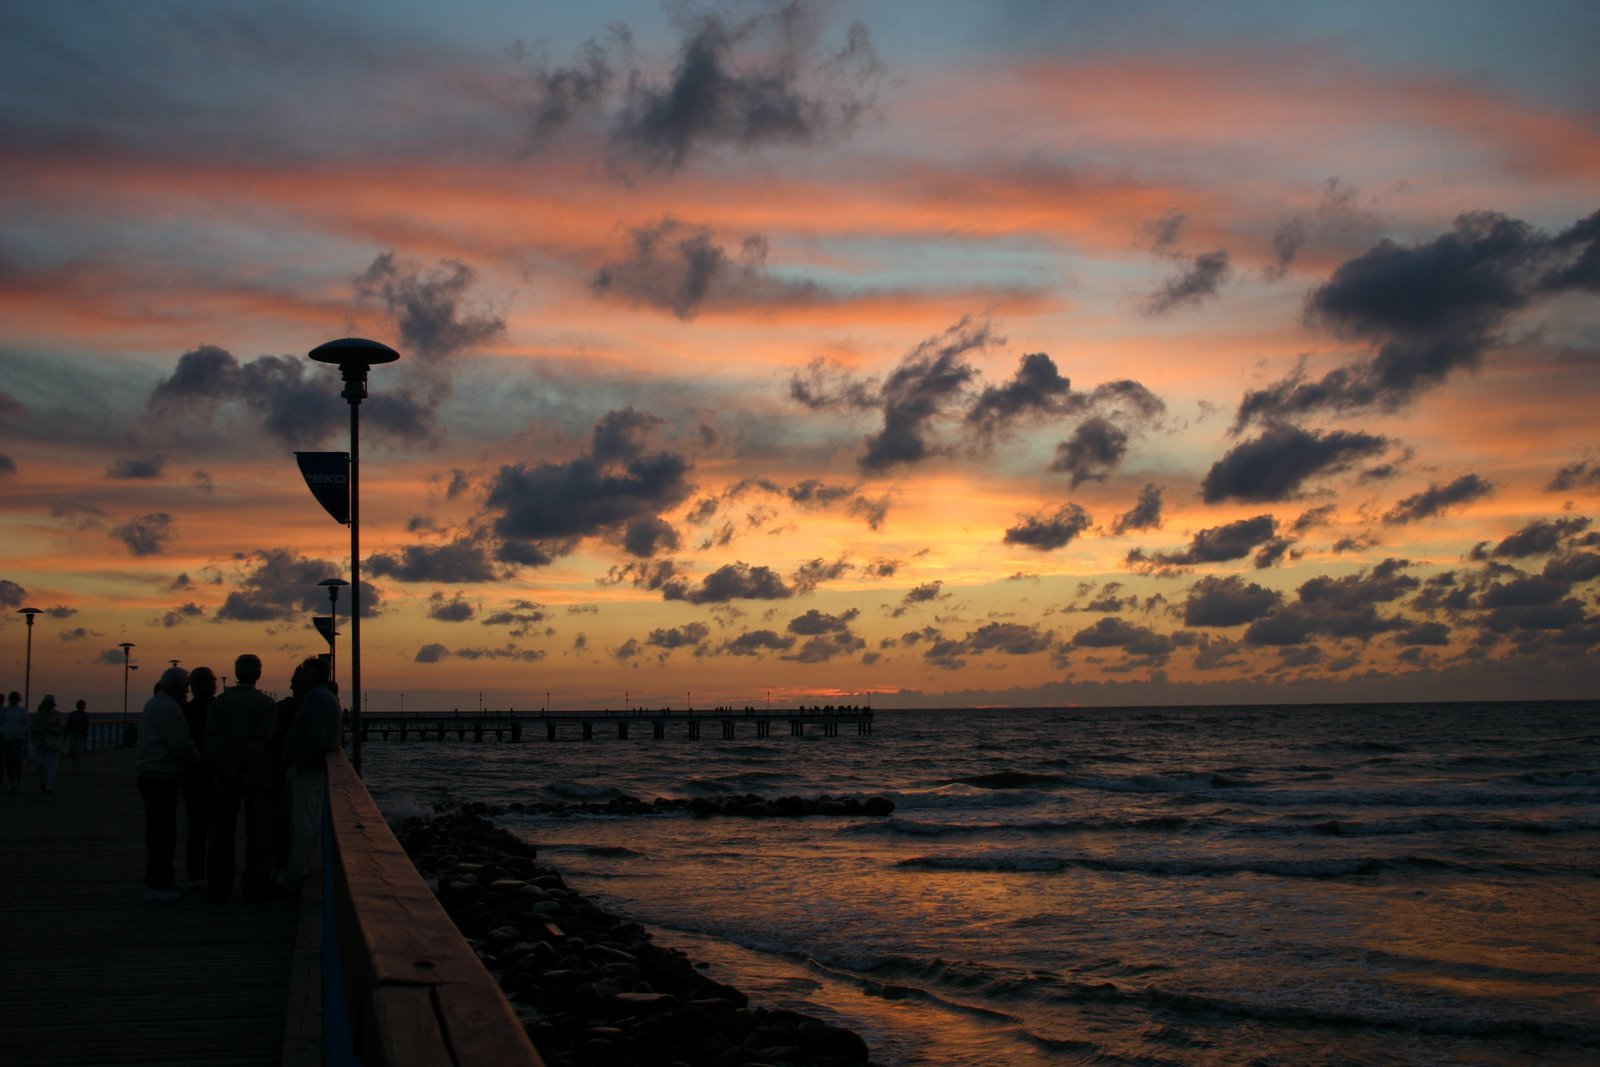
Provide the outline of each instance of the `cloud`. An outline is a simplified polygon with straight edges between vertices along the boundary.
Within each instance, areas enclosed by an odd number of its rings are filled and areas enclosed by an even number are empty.
[[[864,471],[879,473],[898,465],[915,463],[941,450],[929,441],[931,424],[978,373],[966,357],[968,353],[984,349],[996,341],[987,326],[964,319],[939,338],[923,342],[896,367],[881,388],[883,430],[866,439],[866,452],[857,460]]]
[[[701,646],[710,633],[710,628],[704,623],[692,622],[680,627],[654,630],[647,639],[646,644],[670,651],[681,648]]]
[[[437,621],[448,622],[464,622],[476,617],[477,609],[458,594],[448,599],[442,592],[435,591],[429,598],[428,617]]]
[[[1085,481],[1103,481],[1121,461],[1128,449],[1128,433],[1099,416],[1081,422],[1069,440],[1057,444],[1056,457],[1050,466],[1051,471],[1070,473],[1070,488],[1076,489]]]
[[[1004,543],[1021,545],[1041,551],[1048,551],[1065,546],[1091,527],[1091,519],[1082,507],[1075,503],[1067,503],[1048,515],[1041,513],[1025,518],[1021,523],[1006,530],[1003,539]]]
[[[1426,243],[1402,245],[1387,239],[1338,267],[1329,280],[1310,295],[1307,316],[1342,337],[1369,343],[1371,353],[1310,382],[1302,369],[1267,388],[1246,393],[1235,416],[1235,433],[1256,420],[1270,423],[1317,411],[1398,410],[1460,370],[1475,370],[1510,315],[1541,298],[1568,291],[1600,289],[1600,211],[1554,236],[1499,213],[1484,211],[1459,215],[1450,231]]]
[[[919,604],[935,602],[940,598],[943,584],[941,580],[936,580],[915,586],[906,593],[897,607],[891,612],[891,617],[900,617],[915,606]]]
[[[1070,381],[1060,374],[1054,362],[1048,354],[1041,352],[1022,356],[1015,376],[1003,385],[986,387],[967,412],[966,421],[981,433],[990,434],[1022,416],[1033,414],[1052,414],[1062,412],[1071,394]]]
[[[727,654],[741,656],[757,656],[764,652],[784,652],[793,647],[796,642],[795,638],[782,636],[768,628],[744,633],[724,643],[718,650]]]
[[[439,663],[449,657],[449,651],[444,645],[437,643],[428,643],[420,647],[414,657],[415,662],[425,664]]]
[[[781,658],[785,660],[804,663],[826,662],[836,657],[855,654],[866,649],[865,641],[847,629],[809,637],[799,644],[798,648],[782,653]]]
[[[859,609],[850,609],[838,615],[828,614],[815,609],[811,609],[791,619],[787,626],[788,632],[803,636],[811,636],[849,631],[850,623],[859,615]]]
[[[131,519],[126,523],[111,530],[109,535],[121,540],[133,556],[141,557],[161,554],[176,535],[171,514],[162,512],[148,514]]]
[[[263,431],[279,442],[294,447],[314,447],[343,432],[348,423],[347,404],[319,371],[313,374],[308,360],[266,355],[241,365],[230,352],[209,344],[182,354],[172,375],[156,384],[147,403],[152,415],[210,423],[220,404],[236,403],[259,418]],[[384,423],[379,432],[386,434],[391,423]]]
[[[14,460],[11,456],[0,454],[0,475],[15,475],[17,467]]]
[[[205,609],[192,602],[187,602],[177,608],[169,610],[160,617],[160,624],[165,628],[174,628],[186,622],[204,617]]]
[[[1145,553],[1142,548],[1131,550],[1125,562],[1133,570],[1167,576],[1177,573],[1180,568],[1201,564],[1228,561],[1243,558],[1259,547],[1271,541],[1276,534],[1277,522],[1271,515],[1264,514],[1199,531],[1186,548],[1173,552]]]
[[[1498,558],[1514,558],[1519,559],[1537,555],[1546,555],[1559,551],[1567,539],[1586,530],[1592,524],[1588,517],[1572,516],[1546,520],[1537,520],[1526,525],[1514,533],[1502,539],[1488,555]],[[1479,559],[1486,558],[1481,548],[1473,552],[1473,558]]]
[[[353,283],[356,295],[381,300],[393,317],[400,332],[401,348],[425,367],[436,368],[442,361],[505,336],[506,324],[500,317],[486,313],[473,313],[467,310],[469,293],[477,283],[476,271],[458,259],[444,259],[431,269],[398,260],[391,251],[380,254]]]
[[[1179,273],[1166,281],[1159,289],[1144,300],[1143,307],[1147,314],[1161,315],[1181,307],[1195,306],[1216,295],[1232,274],[1231,258],[1227,250],[1219,249],[1183,259],[1183,266]]]
[[[1585,460],[1580,460],[1564,466],[1559,470],[1547,487],[1548,492],[1570,492],[1575,490],[1600,491],[1600,464]]]
[[[720,567],[705,577],[698,588],[691,588],[684,579],[675,579],[666,583],[662,589],[665,600],[685,600],[694,604],[723,603],[736,599],[769,600],[790,598],[796,591],[785,584],[776,572],[765,566],[753,566],[740,561]]]
[[[1185,626],[1223,627],[1240,626],[1258,619],[1282,604],[1282,594],[1255,583],[1248,583],[1239,577],[1231,575],[1226,577],[1204,576],[1191,587],[1184,608],[1183,618]]]
[[[1163,661],[1176,647],[1171,638],[1150,628],[1136,625],[1115,616],[1107,616],[1074,634],[1070,641],[1073,646],[1083,648],[1121,648],[1131,655]]]
[[[853,565],[842,558],[834,561],[828,561],[818,558],[802,563],[792,575],[795,593],[804,594],[812,592],[824,582],[837,580],[853,569]]]
[[[650,515],[638,517],[629,523],[623,535],[623,547],[631,555],[647,559],[660,553],[674,551],[680,547],[681,539],[677,531],[668,523],[657,516]]]
[[[768,273],[765,266],[768,250],[767,239],[753,234],[743,238],[735,256],[715,241],[709,226],[696,226],[667,217],[657,224],[630,229],[626,256],[601,267],[591,283],[596,294],[618,296],[637,304],[662,308],[687,321],[703,309],[745,307],[776,303],[813,302],[828,296],[815,284],[782,282]]]
[[[528,629],[544,621],[547,616],[543,605],[523,599],[517,599],[508,608],[492,613],[481,620],[482,625],[491,626],[510,626],[512,636],[517,637],[525,635]]]
[[[117,460],[106,472],[106,478],[118,480],[153,480],[161,478],[167,460],[161,454],[145,457],[130,457]]]
[[[238,589],[229,593],[216,613],[217,619],[253,622],[285,621],[326,611],[328,602],[326,589],[317,584],[324,579],[341,575],[342,568],[339,564],[301,556],[291,548],[260,549],[244,557],[253,564],[238,580]],[[381,605],[381,593],[363,580],[361,587],[361,612],[363,619],[376,615]],[[348,615],[349,596],[341,598],[340,609]]]
[[[439,545],[411,544],[389,553],[377,553],[368,558],[364,565],[367,572],[375,577],[385,577],[404,582],[433,582],[449,584],[465,584],[495,581],[505,576],[504,569],[496,566],[489,556],[487,547],[481,540],[469,539]]]
[[[1494,486],[1476,474],[1464,474],[1445,486],[1432,484],[1422,492],[1405,497],[1383,516],[1383,522],[1388,525],[1401,525],[1439,514],[1447,510],[1485,498],[1493,493]]]
[[[22,607],[26,599],[26,591],[24,587],[17,583],[8,579],[0,579],[0,608],[8,608],[13,609]]]
[[[687,477],[692,465],[682,456],[666,451],[648,452],[648,435],[662,420],[630,408],[610,412],[595,424],[591,452],[564,463],[505,464],[492,479],[485,500],[495,534],[502,540],[498,557],[508,562],[541,565],[573,551],[581,537],[619,535],[637,523],[658,518],[657,512],[680,504],[693,491]],[[631,547],[656,549],[668,545],[658,526],[640,527],[656,536],[635,536]]]
[[[1112,533],[1119,535],[1135,530],[1150,529],[1159,529],[1161,525],[1162,489],[1153,483],[1148,483],[1141,487],[1135,505],[1128,511],[1116,517],[1112,525]]]
[[[534,61],[527,82],[533,89],[534,100],[530,106],[532,131],[536,138],[544,138],[563,128],[584,113],[597,107],[602,103],[615,80],[615,72],[604,45],[592,38],[583,44],[579,60],[570,67],[553,67],[542,59]],[[614,32],[623,46],[631,42],[624,28]]]
[[[678,170],[697,151],[709,145],[749,148],[773,144],[810,144],[848,133],[870,104],[880,66],[863,23],[852,24],[845,48],[818,63],[808,55],[812,34],[806,11],[798,5],[787,5],[733,24],[713,14],[681,16],[686,34],[677,66],[663,84],[636,70],[629,76],[621,113],[610,135],[616,163],[662,173]]]
[[[1271,426],[1258,437],[1235,446],[1211,467],[1202,483],[1203,498],[1208,504],[1234,499],[1261,503],[1294,498],[1309,478],[1345,470],[1355,461],[1381,453],[1390,445],[1386,438],[1358,432],[1334,431],[1319,433],[1284,424]]]

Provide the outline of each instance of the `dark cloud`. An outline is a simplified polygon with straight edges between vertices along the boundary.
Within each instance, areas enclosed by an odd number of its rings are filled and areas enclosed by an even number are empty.
[[[144,457],[131,457],[118,460],[106,471],[106,478],[120,480],[155,480],[161,478],[167,460],[162,454]]]
[[[169,610],[161,616],[160,623],[164,628],[174,628],[186,622],[204,617],[205,609],[192,602],[187,602],[177,608]]]
[[[915,586],[905,594],[900,603],[894,610],[891,617],[899,617],[918,604],[935,602],[941,597],[942,581],[937,580]]]
[[[1054,633],[1029,624],[994,622],[983,625],[967,634],[962,643],[966,650],[972,653],[995,652],[1007,655],[1025,655],[1047,651],[1054,645],[1055,639]]]
[[[979,395],[966,415],[967,422],[981,433],[989,434],[1020,417],[1029,414],[1053,414],[1061,412],[1071,395],[1070,381],[1060,374],[1054,362],[1048,354],[1040,352],[1022,356],[1015,376],[1003,385],[986,387]]]
[[[1274,537],[1265,543],[1258,549],[1253,558],[1253,564],[1258,569],[1267,569],[1276,565],[1287,556],[1293,557],[1299,555],[1290,551],[1296,542],[1292,539],[1283,537]]]
[[[587,111],[596,108],[602,103],[615,80],[615,72],[607,53],[607,46],[591,38],[585,42],[575,63],[568,67],[553,67],[542,58],[531,61],[528,82],[533,91],[530,117],[532,132],[537,139],[553,134]],[[629,40],[625,30],[619,30],[611,44],[626,46]]]
[[[794,593],[803,594],[812,592],[824,582],[837,580],[853,569],[853,565],[842,558],[834,561],[828,561],[818,558],[802,563],[791,576],[794,584]]]
[[[1263,271],[1268,280],[1276,280],[1283,277],[1295,260],[1307,237],[1307,229],[1304,219],[1295,217],[1282,224],[1274,233],[1272,238],[1273,262]]]
[[[781,659],[804,663],[826,662],[836,657],[855,654],[866,649],[865,641],[846,629],[809,637],[796,648],[781,655]]]
[[[328,604],[327,590],[317,584],[325,578],[340,576],[342,569],[339,564],[301,556],[291,548],[256,550],[245,558],[253,565],[238,579],[238,589],[229,593],[216,613],[217,619],[255,622],[284,621],[325,612]],[[363,619],[376,615],[381,605],[381,594],[363,580],[361,588],[361,612]],[[342,612],[348,613],[349,597],[343,597],[339,605]]]
[[[476,271],[458,259],[443,259],[432,269],[400,261],[389,251],[377,256],[367,270],[353,281],[356,295],[381,300],[397,324],[404,353],[435,369],[444,360],[500,338],[507,330],[502,318],[488,313],[474,313],[468,309],[470,293],[477,283]]]
[[[508,660],[520,662],[536,662],[545,658],[546,654],[543,650],[521,648],[509,643],[503,646],[495,648],[473,647],[465,647],[454,649],[450,654],[458,658],[468,660]]]
[[[666,559],[646,562],[635,562],[610,568],[606,577],[597,580],[599,584],[608,586],[620,584],[625,581],[630,582],[634,587],[649,590],[660,590],[679,575],[679,566],[674,560]]]
[[[511,635],[517,637],[524,636],[530,628],[544,622],[547,616],[543,605],[523,599],[513,601],[509,607],[493,613],[481,620],[482,625],[491,626],[512,626]]]
[[[669,581],[662,587],[665,600],[686,600],[694,604],[723,603],[737,599],[768,600],[784,599],[793,596],[795,591],[784,583],[782,577],[765,565],[753,566],[740,561],[720,567],[704,578],[699,588],[692,588],[682,578]]]
[[[674,551],[680,547],[681,539],[678,533],[670,524],[655,515],[638,517],[628,524],[623,537],[623,547],[630,555],[647,559],[660,553]]]
[[[630,408],[609,413],[595,425],[592,452],[564,463],[504,464],[491,481],[484,505],[493,515],[493,531],[501,540],[500,559],[537,566],[573,551],[580,538],[606,534],[616,535],[638,521],[656,519],[658,512],[683,502],[693,489],[687,480],[690,464],[683,456],[664,451],[648,452],[647,433],[659,420]],[[651,547],[665,546],[659,537],[651,541]]]
[[[599,295],[615,295],[636,304],[663,308],[683,320],[692,319],[700,310],[780,303],[811,302],[828,297],[816,284],[783,282],[766,271],[768,244],[765,238],[752,234],[743,238],[735,255],[716,242],[709,226],[693,225],[666,217],[657,224],[630,229],[625,256],[598,269],[591,288]]]
[[[1112,533],[1119,535],[1135,530],[1152,529],[1159,529],[1161,525],[1162,489],[1153,483],[1147,483],[1140,489],[1135,505],[1128,511],[1117,516],[1112,525]]]
[[[941,450],[929,441],[932,423],[978,374],[966,357],[968,353],[984,349],[996,341],[987,326],[964,319],[939,338],[926,341],[903,359],[881,387],[883,430],[866,438],[866,452],[858,459],[863,471],[882,472],[897,465],[915,463]]]
[[[176,535],[171,515],[164,513],[151,513],[131,519],[126,523],[111,530],[109,535],[122,541],[132,556],[141,557],[161,554]]]
[[[6,579],[0,579],[0,608],[9,608],[13,609],[22,607],[26,599],[26,591],[24,587],[13,581]]]
[[[1091,527],[1091,519],[1082,507],[1074,502],[1059,507],[1052,515],[1039,514],[1025,518],[1021,523],[1006,530],[1003,539],[1004,543],[1021,545],[1041,551],[1049,551],[1065,546]]]
[[[810,361],[805,370],[792,373],[788,385],[789,397],[811,410],[827,410],[839,408],[867,410],[878,407],[880,383],[873,379],[857,379],[846,369],[822,357]]]
[[[1083,648],[1122,648],[1130,655],[1160,660],[1169,655],[1176,648],[1171,638],[1146,627],[1139,626],[1115,616],[1107,616],[1074,634],[1070,642],[1073,646]]]
[[[1093,417],[1079,424],[1069,439],[1058,444],[1054,461],[1050,465],[1051,470],[1070,474],[1070,488],[1077,489],[1084,481],[1103,481],[1121,461],[1128,449],[1128,433],[1101,417]]]
[[[429,597],[428,617],[437,621],[448,622],[467,622],[477,615],[476,607],[458,594],[448,598],[441,592],[436,591]]]
[[[443,645],[438,643],[429,643],[420,647],[414,657],[415,663],[430,664],[441,662],[450,656],[449,650]]]
[[[681,627],[654,630],[646,640],[646,644],[669,651],[681,648],[698,647],[706,640],[710,633],[710,628],[703,622],[690,622]]]
[[[787,5],[733,24],[714,14],[681,16],[686,38],[677,65],[664,84],[638,70],[628,78],[623,108],[610,137],[618,165],[668,173],[682,167],[692,153],[710,144],[749,148],[772,144],[810,144],[848,133],[869,105],[880,66],[863,23],[852,24],[844,49],[819,61],[808,55],[815,31],[804,8]]]
[[[1421,588],[1420,580],[1404,572],[1411,566],[1411,561],[1389,558],[1376,565],[1372,570],[1339,577],[1319,576],[1309,579],[1299,587],[1298,596],[1301,603],[1309,607],[1339,611],[1358,611],[1377,604],[1392,602]]]
[[[1600,464],[1585,460],[1580,460],[1564,466],[1559,470],[1547,487],[1548,492],[1600,491]]]
[[[1562,549],[1567,539],[1586,530],[1592,522],[1588,517],[1572,516],[1547,520],[1536,520],[1501,540],[1491,551],[1485,552],[1482,545],[1473,554],[1474,558],[1481,559],[1491,555],[1496,558],[1525,558],[1537,555],[1549,555]]]
[[[769,629],[763,629],[744,633],[722,645],[720,651],[732,655],[753,656],[772,651],[783,652],[793,647],[797,639],[782,636]]]
[[[1337,513],[1337,504],[1329,503],[1309,508],[1298,517],[1290,525],[1290,531],[1295,534],[1301,535],[1313,529],[1331,525]]]
[[[1428,621],[1413,624],[1397,633],[1394,639],[1395,643],[1402,646],[1445,646],[1449,644],[1450,626],[1439,622]]]
[[[1386,525],[1400,525],[1437,515],[1452,508],[1468,504],[1491,495],[1494,490],[1493,485],[1476,474],[1465,474],[1444,486],[1433,484],[1424,491],[1404,498],[1382,517]]]
[[[1255,621],[1282,604],[1282,594],[1255,583],[1247,583],[1239,576],[1224,577],[1205,576],[1191,586],[1184,608],[1184,622],[1186,626],[1229,627],[1238,626]]]
[[[11,456],[0,454],[0,475],[14,475],[16,472],[16,465],[14,460]]]
[[[1151,250],[1158,252],[1169,252],[1177,247],[1181,232],[1187,221],[1186,214],[1176,209],[1171,209],[1160,217],[1141,224],[1139,229],[1140,235],[1147,239]]]
[[[213,418],[218,405],[237,403],[260,419],[262,429],[278,442],[293,447],[315,447],[346,431],[349,411],[336,382],[330,382],[305,359],[265,355],[241,365],[230,352],[208,344],[181,355],[172,376],[157,383],[148,401],[149,410],[157,416],[205,422]],[[398,427],[395,418],[367,419],[381,435],[388,436]],[[431,426],[414,425],[402,429],[402,439],[430,437]]]
[[[404,582],[431,582],[451,584],[465,584],[496,581],[506,576],[504,570],[491,560],[487,545],[479,540],[461,540],[436,546],[423,544],[406,545],[393,552],[373,554],[364,564],[366,571],[375,577],[385,577]]]
[[[1245,394],[1235,417],[1235,433],[1255,419],[1270,423],[1316,411],[1397,410],[1459,370],[1475,369],[1510,315],[1542,297],[1571,290],[1600,290],[1600,212],[1553,236],[1523,222],[1491,211],[1459,215],[1450,231],[1425,244],[1401,245],[1387,239],[1337,268],[1329,281],[1310,295],[1307,317],[1343,337],[1368,343],[1372,354],[1310,382],[1302,369],[1267,388]]]
[[[1269,427],[1258,437],[1235,446],[1211,467],[1202,483],[1203,497],[1208,504],[1233,499],[1257,502],[1286,500],[1298,495],[1302,485],[1312,477],[1346,470],[1354,461],[1382,453],[1390,444],[1385,438],[1358,432],[1334,431],[1319,433],[1284,424]]]
[[[838,616],[812,609],[791,619],[787,626],[788,632],[804,636],[810,636],[848,631],[851,622],[859,615],[858,609],[850,609]]]
[[[1182,269],[1143,301],[1143,308],[1149,314],[1160,315],[1181,307],[1197,305],[1214,296],[1232,275],[1231,257],[1227,250],[1221,248],[1183,259]]]
[[[1276,536],[1277,522],[1271,515],[1264,514],[1199,531],[1186,548],[1173,552],[1147,554],[1140,548],[1128,553],[1127,562],[1131,569],[1156,573],[1175,573],[1176,569],[1205,563],[1222,562],[1243,558]]]

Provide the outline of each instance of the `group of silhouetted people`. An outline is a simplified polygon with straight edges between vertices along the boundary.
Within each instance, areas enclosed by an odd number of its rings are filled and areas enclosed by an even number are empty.
[[[85,701],[79,700],[71,713],[62,716],[53,695],[46,695],[33,715],[29,715],[20,693],[12,690],[0,712],[0,775],[9,791],[14,793],[20,790],[24,748],[31,742],[33,757],[40,776],[40,790],[45,793],[54,793],[57,783],[61,752],[66,748],[75,771],[87,746],[88,720]]]
[[[145,813],[146,861],[145,900],[174,901],[185,895],[176,883],[177,807],[181,798],[186,814],[185,862],[189,889],[204,889],[210,902],[226,903],[232,895],[236,873],[235,837],[241,811],[244,819],[244,864],[237,881],[245,903],[295,895],[305,874],[309,850],[318,830],[326,779],[326,756],[342,742],[341,710],[330,679],[328,661],[317,656],[303,660],[293,672],[290,696],[278,702],[257,688],[262,672],[260,658],[248,653],[235,659],[233,684],[218,694],[216,674],[203,666],[189,672],[175,665],[163,673],[141,715],[136,775]]]

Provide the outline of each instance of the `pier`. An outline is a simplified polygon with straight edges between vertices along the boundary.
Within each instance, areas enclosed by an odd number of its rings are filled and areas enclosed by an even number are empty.
[[[170,904],[143,900],[143,813],[134,782],[135,749],[95,746],[75,773],[64,757],[55,793],[41,793],[36,768],[25,767],[21,792],[0,792],[0,1058],[7,1067],[305,1067],[361,1061],[370,1067],[486,1063],[542,1067],[509,1005],[415,870],[341,752],[332,756],[321,857],[295,900],[210,905],[202,889]],[[177,869],[182,876],[184,817],[180,805]],[[107,730],[97,741],[123,736]]]
[[[828,737],[839,736],[841,727],[853,726],[857,735],[872,735],[875,713],[869,708],[833,708],[762,711],[747,708],[683,711],[638,709],[593,711],[542,711],[492,710],[433,712],[364,712],[361,717],[361,740],[433,741],[514,742],[589,740],[610,734],[623,741],[635,735],[660,741],[674,735],[696,741],[706,737],[734,740],[740,737],[770,738],[775,723],[790,736],[801,737],[809,731]],[[348,734],[351,716],[346,715],[345,728]]]

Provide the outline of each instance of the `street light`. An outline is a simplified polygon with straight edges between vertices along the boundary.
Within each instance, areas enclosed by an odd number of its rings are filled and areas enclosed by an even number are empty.
[[[366,384],[370,367],[399,360],[399,352],[378,342],[361,338],[344,338],[321,344],[308,354],[313,361],[336,365],[340,368],[345,385],[341,395],[348,401],[350,409],[349,510],[351,541],[351,608],[352,622],[350,662],[352,696],[350,702],[352,716],[350,762],[359,775],[361,767],[360,728],[361,707],[359,577],[360,558],[359,535],[359,404],[367,397]]]
[[[128,718],[128,692],[129,672],[133,669],[130,664],[130,653],[135,644],[131,642],[123,642],[118,645],[124,652],[124,686],[122,715],[125,731]]]
[[[36,615],[42,613],[41,609],[30,607],[21,608],[19,612],[26,617],[27,632],[25,670],[24,707],[31,709],[31,650],[32,630]]]
[[[317,584],[328,589],[330,601],[330,617],[327,637],[330,648],[329,656],[330,680],[336,680],[336,643],[335,643],[337,620],[336,606],[340,588],[350,584],[341,578],[334,577],[322,580]]]

